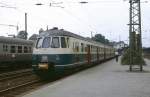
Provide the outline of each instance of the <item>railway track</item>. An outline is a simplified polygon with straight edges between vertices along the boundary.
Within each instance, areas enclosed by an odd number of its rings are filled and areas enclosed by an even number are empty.
[[[41,81],[42,80],[34,80],[36,81],[31,81],[21,84],[11,87],[1,90],[0,89],[0,94],[3,93],[5,93],[13,90],[21,87],[30,85]]]
[[[53,82],[62,80],[63,79],[73,74],[81,71],[85,69],[88,69],[86,68],[81,68],[83,69],[79,69],[68,72],[65,73],[60,76],[50,79],[45,81],[46,80],[42,80],[38,77],[32,73],[31,72],[31,76],[30,74],[25,75],[25,74],[21,76],[22,75],[16,75],[16,77],[12,77],[8,78],[10,80],[6,80],[3,78],[5,80],[2,80],[3,84],[2,85],[0,80],[0,97],[15,97],[19,95],[20,97],[20,95],[24,95],[25,93],[35,89],[39,88],[44,85],[49,84],[53,84]],[[89,66],[88,68],[90,68]],[[7,73],[6,75],[8,75]]]
[[[33,74],[32,69],[25,69],[27,70],[23,70],[12,72],[0,74],[0,97],[9,97],[7,96],[1,96],[3,95],[7,95],[11,93],[7,93],[11,91],[11,92],[20,87],[26,86],[32,84],[36,83],[40,80],[39,79],[36,75]],[[10,97],[14,97],[16,96],[12,96]]]
[[[64,79],[64,78],[68,77],[68,76],[73,74],[73,72],[71,73],[67,73],[61,76],[56,77],[48,80],[41,80],[40,78],[33,74],[29,76],[29,74],[26,78],[26,76],[19,78],[15,77],[20,80],[15,80],[15,82],[17,82],[15,85],[13,84],[8,85],[9,82],[5,82],[6,86],[2,87],[4,88],[0,87],[0,97],[16,97],[18,95],[22,95],[27,92],[32,91],[30,90],[37,89],[39,87],[40,87],[49,83],[52,83],[58,80]],[[15,79],[11,79],[10,82],[14,82],[13,80]],[[27,80],[25,81],[24,81],[20,83],[20,81],[21,81],[23,80]]]
[[[20,77],[20,76],[32,74],[32,69],[24,69],[26,70],[21,70],[10,72],[0,74],[0,82],[4,80],[8,80],[13,78]]]

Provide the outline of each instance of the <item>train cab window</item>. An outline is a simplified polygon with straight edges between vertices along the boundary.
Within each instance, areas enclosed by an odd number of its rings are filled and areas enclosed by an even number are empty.
[[[28,49],[25,45],[24,48],[24,53],[28,53]]]
[[[45,37],[43,41],[42,48],[49,48],[50,46],[51,38],[49,37]]]
[[[43,39],[42,38],[38,38],[36,46],[36,48],[41,48],[42,46]]]
[[[18,46],[18,53],[22,53],[22,46]]]
[[[14,53],[16,52],[16,47],[15,46],[11,46],[11,51],[9,52]]]
[[[60,37],[53,37],[51,45],[51,48],[59,48],[60,47],[59,38]]]
[[[61,46],[62,48],[66,48],[66,44],[65,37],[61,37]]]

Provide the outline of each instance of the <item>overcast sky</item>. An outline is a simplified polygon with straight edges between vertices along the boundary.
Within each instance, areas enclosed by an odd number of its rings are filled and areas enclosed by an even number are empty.
[[[93,36],[99,33],[103,35],[108,39],[112,41],[117,41],[122,40],[126,42],[127,44],[128,40],[129,28],[127,25],[129,22],[129,5],[128,0],[125,1],[121,0],[85,0],[89,2],[87,4],[83,4],[77,3],[84,0],[0,0],[0,24],[17,25],[19,26],[19,30],[24,30],[24,13],[27,12],[28,14],[28,33],[30,37],[34,33],[38,34],[39,28],[43,28],[45,31],[47,24],[49,28],[56,27],[67,30],[85,37],[91,37],[91,31]],[[141,3],[142,11],[142,20],[143,46],[150,46],[150,2],[146,3]],[[17,34],[16,29],[15,27],[3,26],[0,25],[0,36],[6,36],[9,34]],[[35,5],[36,3],[41,3],[45,5],[39,6]],[[51,7],[48,4],[53,3]],[[58,2],[55,5],[54,2]]]

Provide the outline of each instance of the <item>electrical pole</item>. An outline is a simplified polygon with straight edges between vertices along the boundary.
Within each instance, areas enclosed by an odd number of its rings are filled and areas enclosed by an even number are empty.
[[[26,40],[28,35],[27,28],[27,13],[25,13],[25,34],[24,32],[25,36],[25,38]]]
[[[129,15],[130,15],[129,18],[130,16],[129,21],[129,40],[130,56],[130,71],[132,71],[132,67],[134,62],[134,58],[138,56],[134,56],[136,55],[134,53],[136,50],[138,55],[139,56],[142,57],[142,47],[141,32],[141,13],[140,0],[130,0],[129,3],[130,3],[130,7],[129,12],[130,10]],[[141,71],[143,70],[143,66],[142,64],[138,64],[136,65],[140,65],[140,69]]]
[[[27,13],[25,13],[25,31],[27,34]]]

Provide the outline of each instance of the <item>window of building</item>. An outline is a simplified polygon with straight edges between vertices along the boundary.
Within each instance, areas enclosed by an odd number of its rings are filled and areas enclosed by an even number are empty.
[[[66,44],[65,37],[61,37],[61,46],[62,48],[66,48]]]
[[[50,46],[51,38],[49,37],[45,37],[43,41],[42,48],[49,48]]]
[[[60,47],[59,38],[60,37],[53,37],[51,47],[54,48],[59,48]]]

